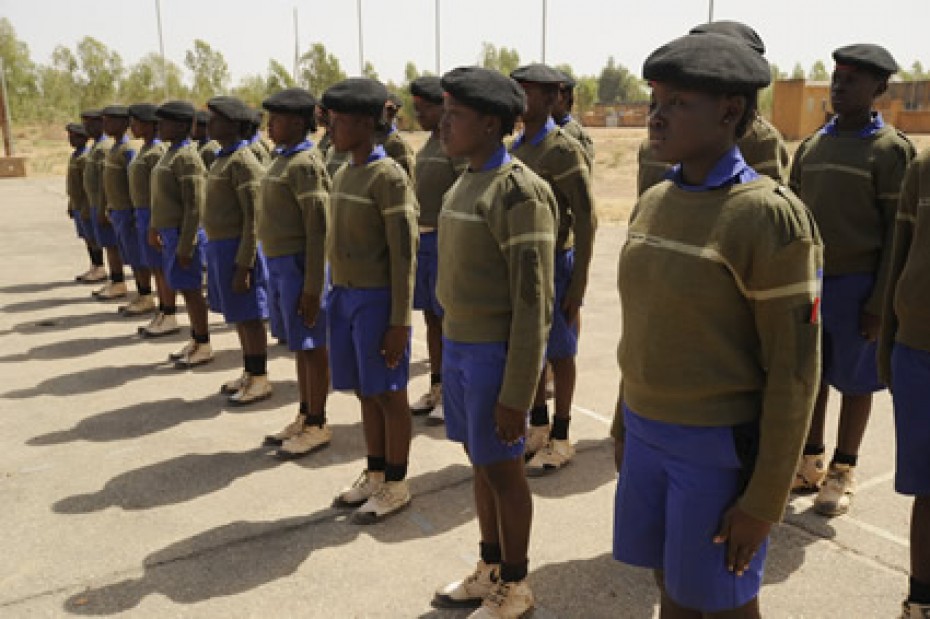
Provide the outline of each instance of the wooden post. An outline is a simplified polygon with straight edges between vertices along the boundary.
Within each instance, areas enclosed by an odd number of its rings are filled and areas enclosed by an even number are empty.
[[[3,137],[4,153],[6,157],[12,157],[14,148],[9,107],[7,103],[8,98],[5,75],[5,68],[2,58],[0,58],[0,128],[2,128]]]

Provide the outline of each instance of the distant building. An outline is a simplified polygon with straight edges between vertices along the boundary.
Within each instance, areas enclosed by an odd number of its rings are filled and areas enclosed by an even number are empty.
[[[595,104],[594,109],[584,113],[579,120],[584,126],[597,127],[646,127],[649,106],[649,102],[635,102],[637,103]]]

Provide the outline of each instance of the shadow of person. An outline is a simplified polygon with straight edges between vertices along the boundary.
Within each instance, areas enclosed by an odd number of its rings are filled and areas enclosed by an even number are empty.
[[[71,330],[77,327],[99,325],[97,324],[112,322],[120,319],[114,311],[101,311],[92,313],[51,317],[38,320],[27,321],[14,326],[10,331],[26,334]]]
[[[101,304],[102,302],[92,298],[89,292],[87,298],[62,297],[52,298],[43,298],[17,302],[0,306],[0,312],[7,313],[23,313],[55,308],[68,305],[83,304]],[[113,305],[115,316],[115,311],[116,305]]]
[[[62,280],[58,281],[39,282],[16,284],[4,286],[0,287],[0,293],[13,294],[23,294],[45,292],[55,288],[90,288],[90,285],[81,283],[74,280]]]
[[[837,533],[827,519],[813,511],[809,506],[811,499],[801,496],[792,496],[782,523],[774,528],[771,534],[763,584],[773,584],[782,582],[802,566],[805,560],[807,547],[823,539],[833,539]]]
[[[615,483],[617,476],[613,456],[613,443],[611,438],[594,440],[588,439],[579,441],[575,444],[576,454],[568,466],[541,477],[530,477],[530,486],[534,495],[550,498],[569,496],[591,492],[608,483]]]
[[[138,343],[140,339],[125,335],[116,335],[118,336],[69,339],[34,347],[26,352],[7,355],[0,357],[0,363],[17,363],[32,360],[48,360],[74,358],[93,354],[105,349],[110,350],[120,347],[130,346]]]
[[[147,377],[164,367],[165,363],[142,363],[98,367],[85,369],[70,373],[51,377],[39,383],[35,387],[10,391],[0,395],[0,397],[12,399],[25,399],[45,395],[64,396],[102,391],[124,385],[132,381]]]
[[[382,543],[392,544],[439,535],[464,524],[474,517],[473,511],[458,509],[441,509],[442,503],[449,504],[450,492],[455,498],[452,503],[470,500],[470,489],[463,484],[454,484],[451,488],[443,486],[450,479],[462,478],[468,467],[453,465],[412,479],[413,503],[407,510],[380,524],[369,526],[357,526],[347,521],[350,512],[327,508],[311,514],[261,522],[237,521],[217,527],[171,545],[146,557],[142,576],[88,589],[67,599],[62,606],[67,613],[83,615],[108,615],[132,610],[148,595],[159,594],[178,604],[192,604],[214,598],[235,595],[292,575],[315,552],[348,544],[365,534]],[[332,607],[334,600],[307,592],[304,616],[340,616]],[[342,566],[346,578],[360,581],[372,567],[363,564]],[[349,574],[354,568],[358,574]]]

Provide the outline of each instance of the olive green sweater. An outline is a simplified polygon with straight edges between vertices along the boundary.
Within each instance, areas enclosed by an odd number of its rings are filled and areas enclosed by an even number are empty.
[[[198,153],[204,164],[205,168],[209,169],[216,159],[217,153],[221,147],[219,143],[215,140],[210,140],[198,147]]]
[[[290,155],[279,154],[273,161],[262,182],[262,195],[256,215],[257,232],[264,254],[270,258],[305,253],[304,290],[322,297],[324,282],[324,269],[326,257],[326,240],[329,227],[329,196],[331,189],[331,182],[317,150],[309,149]]]
[[[88,219],[90,215],[89,203],[85,192],[83,179],[87,156],[89,151],[86,149],[76,156],[70,156],[68,162],[66,181],[66,191],[68,198],[68,211],[75,217],[80,217],[83,219]]]
[[[175,228],[179,229],[179,242],[177,254],[184,256],[193,256],[196,235],[205,198],[206,172],[203,162],[193,144],[188,143],[173,149],[169,147],[152,172],[152,210],[150,227],[154,229]]]
[[[791,187],[811,211],[823,237],[825,248],[825,276],[864,273],[876,274],[873,290],[863,309],[874,316],[880,316],[888,280],[897,205],[901,185],[907,165],[914,155],[914,148],[906,137],[887,124],[871,136],[814,134],[803,141],[797,150],[791,170]]]
[[[255,214],[259,200],[261,180],[265,170],[248,147],[243,146],[227,156],[217,156],[207,175],[206,197],[201,218],[201,224],[209,240],[215,240],[239,238],[240,242],[235,259],[236,266],[251,268],[254,263],[256,251]]]
[[[414,174],[415,168],[415,153],[408,143],[403,139],[398,131],[394,130],[386,136],[382,143],[387,155],[399,163],[410,179],[415,178]]]
[[[347,152],[340,152],[331,146],[327,151],[323,160],[326,167],[327,172],[331,179],[334,179],[336,174],[341,167],[348,162],[349,156]]]
[[[94,142],[87,154],[83,179],[84,186],[88,201],[91,207],[103,207],[103,170],[107,150],[112,146],[113,140],[103,135],[99,141]]]
[[[558,127],[550,131],[536,146],[525,140],[511,152],[520,159],[534,172],[549,183],[559,205],[558,232],[555,249],[562,250],[574,247],[574,271],[566,294],[566,298],[579,302],[583,299],[587,285],[597,223],[589,171],[581,145]]]
[[[576,140],[581,145],[586,157],[586,162],[588,163],[589,171],[592,171],[594,162],[595,155],[594,144],[592,139],[584,129],[580,122],[579,123],[573,116],[568,122],[561,126],[562,130],[568,135]]]
[[[554,288],[553,264],[558,212],[558,205],[547,183],[521,162],[513,160],[496,169],[482,172],[466,171],[449,190],[440,216],[437,296],[444,309],[443,328],[444,336],[459,342],[507,342],[507,357],[499,403],[518,410],[529,410],[535,395],[552,317]]]
[[[756,421],[760,423],[760,445],[754,473],[739,503],[752,516],[773,522],[781,519],[801,449],[807,433],[820,376],[820,329],[816,298],[819,288],[818,272],[822,264],[822,244],[807,209],[790,191],[764,176],[753,181],[704,192],[688,192],[666,182],[643,195],[631,218],[627,241],[621,251],[618,274],[622,319],[618,357],[622,378],[620,400],[639,415],[656,421],[693,426],[730,426]],[[616,415],[612,435],[622,437],[622,413]]]
[[[436,227],[438,223],[439,213],[442,206],[443,197],[466,166],[466,161],[459,159],[450,159],[443,151],[438,136],[434,131],[422,148],[417,152],[415,168],[415,181],[416,194],[420,210],[418,222],[420,226],[429,227]]]
[[[887,385],[891,385],[891,354],[894,341],[915,349],[930,351],[930,150],[925,150],[911,162],[907,170],[902,187],[896,218],[893,247],[890,262],[888,285],[886,291],[878,353],[879,371],[882,379]]]
[[[104,160],[102,205],[108,210],[128,210],[132,208],[132,201],[130,193],[128,169],[133,155],[133,150],[130,141],[126,140],[121,143],[115,144],[106,151],[106,156]]]
[[[386,156],[375,161],[360,165],[345,164],[341,167],[334,178],[330,206],[331,231],[327,250],[333,285],[355,288],[390,287],[392,295],[390,321],[391,326],[410,326],[419,235],[417,225],[418,207],[410,179],[398,162]]]
[[[132,203],[135,208],[149,208],[152,202],[151,189],[152,172],[160,159],[167,150],[167,144],[163,142],[144,144],[129,166],[129,186]]]

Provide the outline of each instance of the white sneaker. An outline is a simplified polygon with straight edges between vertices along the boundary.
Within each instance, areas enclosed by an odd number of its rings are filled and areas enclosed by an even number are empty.
[[[241,406],[257,402],[266,399],[272,395],[272,387],[267,375],[247,375],[246,381],[239,390],[228,398],[229,403],[234,405]]]
[[[243,370],[242,374],[235,379],[226,382],[221,385],[220,393],[224,395],[232,395],[238,392],[246,383],[249,376],[248,372]]]
[[[902,612],[901,619],[930,619],[930,605],[916,603],[905,601],[902,605]]]
[[[146,314],[156,310],[156,305],[151,294],[145,295],[137,295],[128,305],[118,307],[118,312],[125,316],[136,316]]]
[[[499,564],[488,564],[480,560],[473,573],[461,580],[449,584],[436,590],[433,602],[434,606],[445,608],[478,607],[482,603],[499,581]]]
[[[425,420],[425,425],[440,425],[444,424],[444,410],[441,401],[429,413]]]
[[[415,403],[411,405],[411,413],[416,416],[424,415],[430,412],[437,406],[441,406],[442,400],[442,387],[441,383],[431,384],[430,390],[419,398]]]
[[[364,470],[351,486],[343,490],[335,497],[333,505],[336,507],[356,507],[361,505],[365,502],[380,489],[384,482],[384,471],[370,471]]]
[[[301,433],[304,427],[306,419],[306,415],[298,414],[295,420],[290,423],[283,429],[277,433],[265,436],[264,443],[265,446],[282,446],[284,442],[296,436]]]
[[[480,608],[468,616],[469,619],[517,619],[527,617],[534,608],[534,595],[525,580],[518,582],[511,583],[499,581],[484,600]]]
[[[837,516],[846,513],[849,508],[856,489],[855,468],[844,464],[832,464],[820,491],[814,502],[814,510],[823,516]]]
[[[330,427],[324,424],[322,427],[315,425],[305,425],[297,435],[285,440],[277,452],[277,456],[286,459],[298,458],[309,454],[330,444],[332,437],[332,432]]]
[[[526,459],[529,459],[544,447],[549,441],[550,430],[550,425],[541,426],[529,425],[527,430],[524,453]]]
[[[109,282],[91,294],[99,300],[110,300],[125,297],[127,293],[127,288],[125,282]]]
[[[212,361],[213,357],[212,348],[209,343],[198,343],[192,340],[193,346],[183,357],[175,361],[175,368],[180,369],[186,369],[198,366]]]
[[[380,487],[353,515],[352,522],[356,524],[373,524],[407,507],[411,501],[411,495],[406,480],[389,482],[385,480]]]
[[[535,453],[526,466],[526,473],[530,476],[541,476],[554,471],[568,464],[575,453],[575,449],[568,440],[561,440],[551,439],[544,447]]]
[[[173,334],[180,331],[175,315],[167,315],[159,311],[147,325],[139,327],[138,331],[141,336],[149,338],[155,338]]]
[[[798,493],[804,493],[815,492],[819,490],[827,474],[827,470],[823,454],[811,455],[802,455],[800,457],[794,480],[790,491]]]

